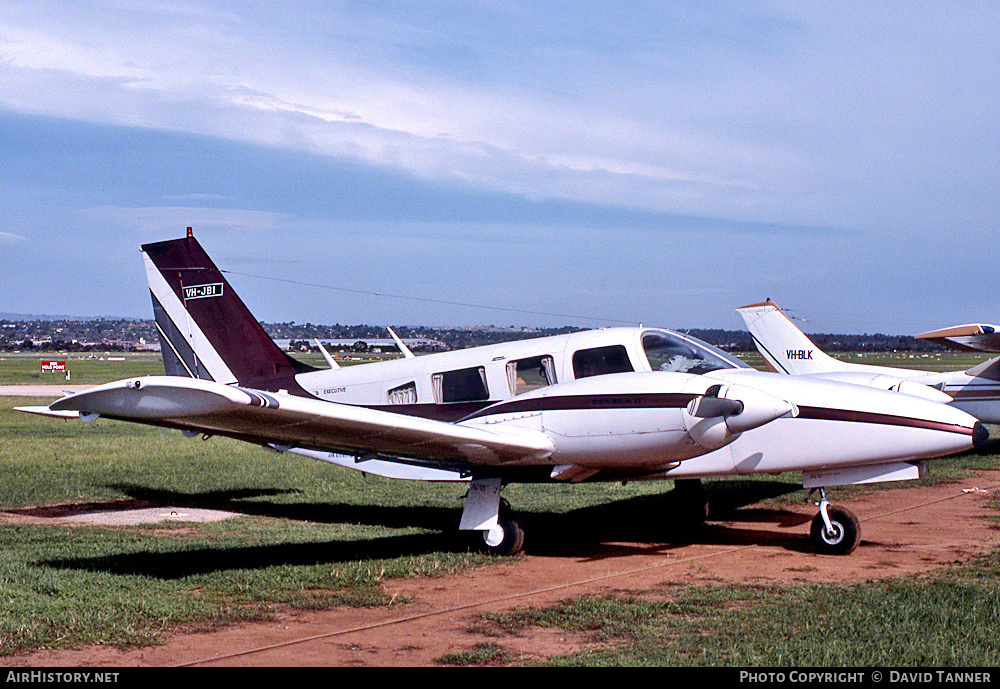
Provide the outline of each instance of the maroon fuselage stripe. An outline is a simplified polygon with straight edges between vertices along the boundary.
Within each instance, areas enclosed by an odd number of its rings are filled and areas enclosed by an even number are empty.
[[[993,386],[985,389],[976,389],[968,387],[953,391],[944,390],[944,392],[956,400],[968,400],[993,401],[1000,398],[1000,388]]]
[[[537,412],[557,410],[585,410],[627,408],[682,408],[699,395],[678,393],[651,393],[645,394],[552,396],[527,400],[515,400],[493,406],[470,415],[465,420],[500,414]],[[861,411],[807,406],[800,406],[797,418],[909,427],[958,433],[971,436],[974,428],[924,419]]]
[[[973,428],[960,425],[940,422],[924,419],[869,412],[805,406],[798,406],[799,413],[797,418],[840,421],[901,426],[958,433],[972,436]]]

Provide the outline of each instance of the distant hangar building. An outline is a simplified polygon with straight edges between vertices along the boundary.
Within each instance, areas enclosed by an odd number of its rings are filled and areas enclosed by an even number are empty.
[[[369,338],[339,339],[319,338],[320,343],[326,348],[333,351],[351,350],[359,343],[364,343],[369,351],[378,349],[387,350],[396,349],[396,344],[394,340],[387,338],[383,339]],[[448,349],[447,345],[441,341],[427,338],[403,338],[403,343],[412,350],[429,351],[440,351]],[[276,339],[275,343],[284,351],[290,351],[292,339]],[[314,347],[315,339],[308,339],[309,347]],[[295,342],[307,341],[301,338],[294,338]]]

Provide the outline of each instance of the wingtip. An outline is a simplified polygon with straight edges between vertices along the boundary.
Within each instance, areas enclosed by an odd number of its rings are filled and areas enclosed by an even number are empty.
[[[964,324],[966,325],[955,326],[926,332],[919,334],[913,336],[917,339],[927,339],[981,335],[984,331],[981,325],[977,324]]]
[[[15,411],[51,417],[68,419],[73,418],[79,418],[78,411],[58,410],[53,410],[46,406],[23,406],[21,407],[14,407]]]

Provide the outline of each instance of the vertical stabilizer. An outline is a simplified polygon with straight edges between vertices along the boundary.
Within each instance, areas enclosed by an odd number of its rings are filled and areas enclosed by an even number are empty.
[[[849,370],[850,364],[838,361],[822,352],[781,310],[773,301],[767,301],[742,307],[737,310],[743,318],[756,346],[771,371],[796,375]]]
[[[283,352],[266,333],[195,238],[189,227],[186,238],[142,245],[156,323],[159,331],[166,374],[207,379],[226,384],[237,383],[257,388],[274,390],[294,387],[294,374],[314,369],[293,359]]]

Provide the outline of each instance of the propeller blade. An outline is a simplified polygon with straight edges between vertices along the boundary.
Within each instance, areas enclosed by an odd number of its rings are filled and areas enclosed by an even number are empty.
[[[701,418],[709,418],[721,416],[730,416],[740,414],[744,408],[743,402],[736,400],[722,399],[717,397],[703,396],[697,399],[691,401],[689,408],[689,413],[693,416]]]

